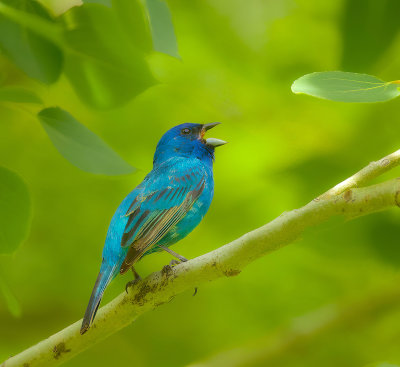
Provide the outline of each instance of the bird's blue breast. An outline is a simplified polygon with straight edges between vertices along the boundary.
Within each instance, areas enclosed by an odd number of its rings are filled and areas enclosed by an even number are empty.
[[[201,221],[209,208],[213,197],[214,186],[212,168],[212,162],[205,162],[196,158],[180,157],[175,157],[170,159],[163,164],[156,166],[134,190],[123,200],[113,216],[109,227],[103,252],[103,261],[112,264],[117,264],[115,276],[126,255],[129,248],[121,246],[123,235],[129,219],[127,213],[135,202],[139,204],[142,197],[150,197],[152,192],[171,187],[172,182],[176,185],[182,185],[182,189],[188,182],[178,182],[176,178],[199,175],[204,178],[204,189],[183,218],[175,225],[151,248],[144,255],[160,250],[157,245],[170,246],[187,236]],[[142,203],[147,211],[156,210],[164,203],[157,202],[154,196],[151,200],[147,200]]]

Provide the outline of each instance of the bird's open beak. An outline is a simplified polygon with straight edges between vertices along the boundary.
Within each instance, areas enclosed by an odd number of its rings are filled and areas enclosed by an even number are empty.
[[[218,122],[212,122],[214,123],[203,124],[203,130],[206,131],[222,123]]]
[[[207,138],[209,139],[205,139],[205,143],[208,145],[215,147],[221,146],[222,145],[227,144],[227,142],[219,139],[213,138]],[[201,135],[202,139],[203,139],[205,132],[214,127],[220,124],[220,122],[214,122],[212,123],[204,124],[202,128]]]

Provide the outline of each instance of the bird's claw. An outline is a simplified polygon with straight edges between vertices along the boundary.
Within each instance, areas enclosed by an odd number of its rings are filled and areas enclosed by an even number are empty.
[[[127,282],[125,288],[127,295],[128,293],[128,288],[131,287],[132,287],[142,279],[140,278],[137,278],[133,279],[134,280],[128,282],[128,284]]]
[[[163,273],[168,273],[168,271],[170,271],[173,266],[180,264],[189,260],[185,259],[187,258],[181,257],[180,260],[174,259],[172,259],[169,264],[170,265],[165,265],[163,269]],[[195,287],[194,292],[192,296],[195,296],[197,293],[198,289],[199,288]]]
[[[172,274],[173,270],[171,265],[165,265],[161,270],[162,275],[166,277],[168,277]]]
[[[181,263],[181,261],[174,259],[172,259],[169,264],[169,266],[170,266],[172,267]]]

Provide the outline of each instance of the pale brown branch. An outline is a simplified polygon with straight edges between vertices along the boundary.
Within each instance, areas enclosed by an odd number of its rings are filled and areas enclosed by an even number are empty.
[[[374,161],[353,175],[329,190],[323,194],[318,198],[325,199],[333,196],[338,195],[349,189],[363,186],[366,183],[379,176],[400,164],[400,150],[398,150],[377,161]]]
[[[128,325],[140,315],[169,301],[177,295],[200,284],[222,277],[230,277],[238,275],[248,264],[265,255],[295,241],[307,229],[316,226],[334,216],[343,216],[347,218],[353,218],[394,207],[399,205],[400,179],[394,179],[380,184],[363,188],[349,189],[339,196],[329,196],[325,199],[318,198],[301,208],[283,214],[269,223],[211,252],[172,268],[167,266],[160,272],[153,273],[130,290],[128,295],[124,292],[99,310],[96,320],[91,329],[84,336],[79,333],[81,320],[4,362],[5,367],[23,366],[27,363],[30,367],[41,366],[57,366]],[[391,168],[394,163],[388,163]]]

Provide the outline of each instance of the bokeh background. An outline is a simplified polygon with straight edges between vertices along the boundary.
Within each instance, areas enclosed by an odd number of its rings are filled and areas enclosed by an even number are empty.
[[[399,148],[399,100],[376,104],[350,104],[330,102],[292,94],[289,86],[296,78],[314,71],[338,70],[369,73],[387,80],[400,79],[399,4],[397,0],[191,0],[168,0],[181,59],[151,51],[146,58],[158,83],[124,103],[107,106],[95,106],[87,100],[63,73],[55,83],[47,85],[27,76],[5,54],[0,54],[1,85],[16,85],[26,87],[40,95],[46,106],[60,106],[103,139],[127,161],[140,170],[136,174],[111,177],[83,172],[71,164],[58,153],[35,116],[35,106],[0,103],[0,165],[18,173],[25,181],[31,194],[33,209],[31,231],[26,241],[11,255],[0,255],[0,275],[4,289],[14,297],[13,306],[0,294],[0,360],[17,353],[63,328],[82,317],[101,261],[101,252],[110,218],[123,197],[139,183],[152,166],[152,158],[157,141],[166,130],[178,123],[219,121],[223,124],[211,131],[213,136],[230,142],[217,150],[215,166],[215,197],[209,213],[194,232],[173,248],[190,259],[210,251],[271,220],[284,212],[301,206],[366,165]],[[380,298],[380,291],[398,287],[400,258],[399,233],[400,211],[394,209],[348,222],[334,220],[308,233],[299,241],[251,264],[238,277],[222,279],[200,287],[195,298],[188,292],[140,318],[133,324],[66,363],[68,367],[93,366],[183,366],[239,346],[255,344],[306,314],[311,315],[310,323],[318,325],[319,318],[312,319],[313,313],[328,305],[353,306],[353,300],[359,300],[354,324],[338,318],[334,328],[327,329],[299,346],[283,348],[269,366],[363,366],[381,361],[400,363],[400,300],[368,313],[369,299]],[[155,254],[142,260],[136,268],[144,276],[158,270],[171,260],[169,254]],[[104,294],[103,305],[120,293],[131,278],[130,274],[116,279]],[[42,0],[43,4],[56,13],[69,8],[74,2]],[[108,39],[118,45],[119,39],[113,39],[113,24],[98,25]],[[398,176],[398,168],[376,181]],[[104,5],[89,4],[110,13],[115,10]],[[301,322],[297,327],[307,329],[308,325]]]

